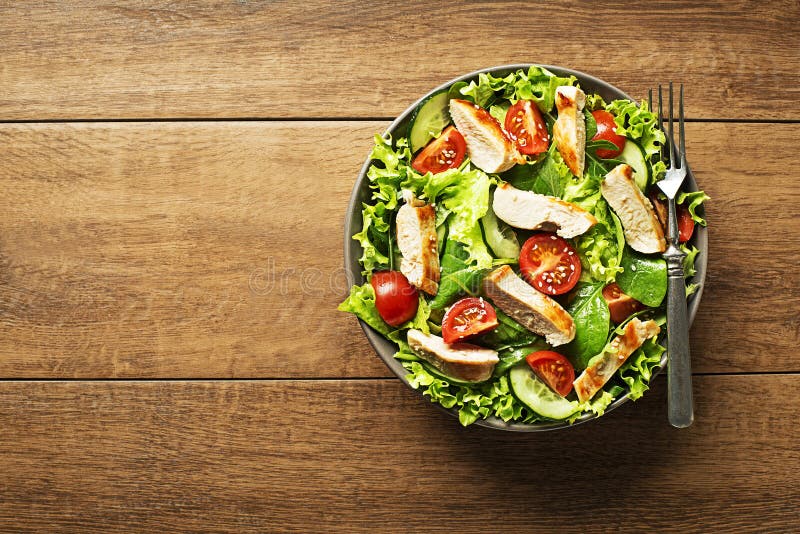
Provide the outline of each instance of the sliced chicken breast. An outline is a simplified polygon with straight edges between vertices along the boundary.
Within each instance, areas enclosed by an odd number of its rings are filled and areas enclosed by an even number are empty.
[[[575,326],[572,318],[555,300],[537,291],[518,276],[514,272],[509,266],[505,265],[488,274],[483,281],[483,293],[500,309],[530,331],[543,336],[549,344],[556,346],[565,344],[571,341],[575,335]]]
[[[555,100],[558,113],[558,117],[553,127],[553,138],[561,155],[571,172],[578,177],[582,177],[584,171],[585,159],[586,127],[583,113],[586,97],[584,92],[579,88],[571,86],[561,86],[556,89]]]
[[[488,173],[502,172],[512,167],[517,163],[524,163],[524,159],[517,150],[515,145],[502,128],[499,122],[484,109],[465,100],[451,99],[449,106],[450,115],[457,129],[464,137],[470,159],[475,166]]]
[[[607,174],[601,185],[601,193],[619,218],[623,228],[625,239],[634,250],[644,253],[657,253],[666,251],[666,243],[662,227],[657,218],[650,200],[645,197],[634,181],[633,174],[631,167],[625,164],[620,164]]]
[[[622,334],[618,335],[606,348],[602,354],[592,359],[589,366],[573,383],[575,390],[580,401],[584,402],[592,398],[605,384],[625,362],[631,354],[641,346],[647,339],[656,336],[660,333],[660,328],[653,320],[643,321],[635,318],[626,324]]]
[[[560,237],[571,238],[584,233],[598,222],[593,215],[576,205],[554,197],[517,189],[509,184],[503,184],[496,189],[493,200],[493,211],[502,220],[513,227],[531,230],[538,230],[555,231]]]
[[[438,336],[424,333],[415,329],[408,330],[407,338],[409,345],[414,352],[444,374],[455,379],[472,382],[481,382],[490,378],[495,366],[499,361],[498,352],[467,343],[446,344],[442,338]]]
[[[402,257],[400,269],[412,285],[431,295],[435,295],[438,291],[438,284],[440,277],[440,271],[434,207],[428,204],[418,205],[419,201],[414,199],[400,207],[396,218],[397,226],[397,241]]]

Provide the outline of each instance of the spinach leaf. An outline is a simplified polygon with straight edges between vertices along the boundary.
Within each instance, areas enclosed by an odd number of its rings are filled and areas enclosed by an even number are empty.
[[[519,165],[503,175],[503,179],[509,182],[513,186],[519,189],[531,191],[540,194],[561,197],[564,191],[566,177],[551,154],[547,153],[540,161],[532,165]]]
[[[523,360],[528,355],[534,352],[547,349],[548,345],[544,340],[540,339],[533,344],[521,347],[511,348],[500,351],[499,356],[500,361],[495,367],[492,375],[496,377],[504,374],[515,365]]]
[[[667,274],[666,263],[663,258],[648,256],[634,251],[629,247],[625,247],[621,262],[623,271],[617,275],[616,281],[624,293],[650,307],[659,307],[667,291]]]
[[[498,321],[498,327],[491,331],[476,338],[476,343],[480,345],[489,347],[499,351],[500,350],[532,344],[540,338],[525,328],[499,309],[495,308]]]
[[[441,263],[442,273],[437,294],[430,304],[431,309],[435,310],[444,308],[452,303],[461,294],[474,294],[478,292],[480,284],[488,269],[481,269],[467,263],[469,256],[463,244],[452,239],[447,239],[445,246],[444,253]]]
[[[588,108],[584,108],[583,112],[585,117],[586,131],[586,140],[589,141],[597,134],[597,126],[596,121],[590,110]]]
[[[610,314],[608,306],[602,294],[605,283],[579,285],[575,298],[567,310],[573,318],[576,330],[575,339],[564,347],[564,351],[571,359],[577,370],[581,370],[585,368],[590,359],[602,351],[605,346],[610,325]]]

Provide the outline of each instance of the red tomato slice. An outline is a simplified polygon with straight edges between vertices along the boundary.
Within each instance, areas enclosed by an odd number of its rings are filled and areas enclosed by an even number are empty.
[[[493,307],[482,298],[468,297],[458,301],[449,308],[445,314],[442,323],[442,336],[445,342],[449,344],[492,330],[498,326],[497,316]]]
[[[564,356],[556,352],[550,351],[539,351],[530,354],[525,358],[528,364],[537,376],[547,383],[550,388],[563,397],[569,394],[572,389],[575,376],[574,368],[568,359]]]
[[[678,221],[679,237],[679,241],[682,243],[689,241],[692,237],[695,226],[695,223],[687,207],[683,205],[678,205],[677,208]]]
[[[528,100],[519,100],[508,110],[505,120],[504,127],[510,137],[516,144],[518,151],[523,154],[532,155],[543,153],[549,148],[549,136],[543,116],[535,102]]]
[[[572,246],[563,239],[552,233],[543,232],[534,235],[525,242],[521,249],[519,263],[522,276],[537,290],[548,295],[561,295],[571,290],[577,283],[581,274],[581,264],[578,255]]]
[[[463,137],[454,126],[448,126],[439,137],[433,140],[424,147],[414,159],[411,166],[418,172],[423,174],[430,172],[435,174],[440,173],[448,169],[457,167],[463,162],[466,151],[466,143]]]
[[[411,285],[405,275],[397,271],[379,271],[372,274],[371,282],[376,298],[376,307],[381,317],[387,324],[397,327],[414,317],[417,311],[419,300],[417,289]]]
[[[617,126],[613,116],[610,112],[603,110],[597,110],[592,112],[597,125],[597,132],[591,140],[604,140],[609,141],[618,147],[618,150],[603,149],[599,149],[595,152],[599,158],[610,159],[615,158],[621,154],[626,142],[626,138],[616,133]]]
[[[621,323],[631,315],[646,308],[643,304],[624,293],[616,283],[611,283],[603,289],[602,294],[608,305],[612,321],[617,324]]]

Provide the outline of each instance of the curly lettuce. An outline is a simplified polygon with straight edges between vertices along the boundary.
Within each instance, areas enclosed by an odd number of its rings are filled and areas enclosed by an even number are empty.
[[[628,397],[632,400],[638,400],[649,388],[649,383],[653,375],[658,369],[665,348],[659,344],[655,338],[650,338],[643,343],[641,347],[634,352],[627,360],[619,370],[619,375],[622,380],[628,387]]]
[[[512,420],[530,423],[541,419],[522,405],[511,392],[507,375],[502,376],[493,381],[468,386],[464,385],[452,384],[446,380],[433,375],[420,362],[403,362],[404,367],[410,372],[405,377],[413,389],[425,388],[421,392],[447,409],[457,408],[460,423],[465,427],[477,421],[493,415],[507,422]]]
[[[448,238],[462,244],[467,254],[466,263],[481,268],[491,267],[493,258],[484,240],[480,224],[480,220],[486,215],[489,207],[489,192],[492,181],[488,175],[479,169],[468,166],[462,169],[450,169],[441,173],[420,175],[416,173],[409,173],[404,181],[400,184],[401,188],[410,190],[418,197],[436,206],[437,214],[437,226],[447,220],[448,228]]]
[[[651,111],[647,102],[643,100],[640,104],[627,100],[615,100],[605,106],[606,110],[613,114],[617,125],[617,133],[634,141],[643,149],[648,160],[654,155],[659,154],[666,141],[664,133],[658,126],[657,114]],[[651,173],[649,185],[661,179],[667,169],[665,163],[659,159],[655,163],[651,163]]]
[[[549,112],[554,106],[556,87],[567,85],[574,85],[577,81],[574,76],[566,77],[560,77],[542,67],[532,66],[527,70],[521,69],[502,77],[496,77],[486,73],[479,74],[477,82],[473,80],[468,84],[460,85],[451,93],[471,101],[482,107],[487,108],[499,97],[514,102],[521,99],[534,101],[543,112]],[[500,113],[499,109],[495,111],[495,116]]]

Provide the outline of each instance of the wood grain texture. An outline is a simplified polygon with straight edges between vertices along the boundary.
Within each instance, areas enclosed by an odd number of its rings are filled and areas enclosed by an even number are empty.
[[[535,435],[510,434],[478,428],[461,429],[455,419],[433,408],[395,380],[178,383],[1,383],[0,391],[0,529],[16,531],[189,531],[486,532],[488,524],[512,531],[652,531],[796,531],[800,501],[800,473],[796,470],[798,427],[788,415],[800,409],[799,396],[786,394],[800,388],[800,376],[703,376],[697,379],[697,420],[689,430],[675,430],[666,423],[663,379],[649,395],[601,420],[564,431]]]
[[[149,0],[122,2],[6,2],[0,5],[0,119],[199,117],[384,117],[396,115],[425,91],[458,75],[493,65],[530,62],[568,66],[602,77],[640,99],[654,83],[672,80],[687,84],[689,117],[800,119],[800,6],[796,1],[666,2],[646,6],[624,2],[601,4],[570,1],[532,6],[523,2],[327,2],[218,1],[196,3]]]
[[[6,224],[0,231],[0,376],[47,377],[154,377],[343,376],[386,375],[386,369],[370,352],[362,334],[354,331],[352,318],[334,310],[348,292],[342,261],[343,224],[347,200],[359,168],[371,146],[373,132],[383,124],[291,123],[251,123],[10,125],[0,129],[0,182],[0,210]]]
[[[30,378],[327,377],[388,376],[352,317],[334,310],[347,291],[342,266],[342,227],[348,195],[371,142],[372,133],[384,129],[385,123],[358,122],[6,125],[0,128],[0,255],[0,376]],[[798,371],[796,348],[800,343],[800,279],[794,260],[800,253],[800,200],[792,144],[794,125],[689,124],[688,149],[697,179],[713,198],[706,209],[711,228],[709,279],[692,335],[695,372]]]

